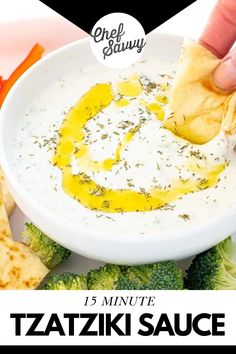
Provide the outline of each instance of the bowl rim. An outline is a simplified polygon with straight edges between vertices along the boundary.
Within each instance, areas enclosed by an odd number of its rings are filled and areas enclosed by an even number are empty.
[[[8,108],[11,104],[12,99],[20,90],[22,82],[39,68],[40,68],[52,58],[58,56],[72,48],[83,48],[84,45],[89,45],[89,37],[68,44],[48,54],[24,73],[11,89],[4,102],[0,111],[0,159],[2,168],[14,197],[16,198],[17,203],[21,206],[20,200],[23,200],[26,205],[30,206],[31,211],[31,215],[26,215],[34,221],[34,217],[30,216],[36,214],[46,222],[52,224],[52,227],[59,227],[67,233],[71,232],[75,233],[75,224],[68,222],[66,223],[59,218],[56,219],[55,214],[38,203],[24,187],[20,183],[14,173],[11,164],[8,160],[6,151],[7,149],[3,142],[5,123],[8,112]],[[164,243],[173,241],[182,242],[184,246],[184,240],[188,239],[193,241],[197,234],[201,235],[228,224],[228,232],[231,233],[236,230],[236,224],[233,228],[233,219],[236,215],[236,201],[234,206],[227,210],[222,210],[222,214],[215,217],[211,217],[210,221],[203,222],[197,225],[193,225],[185,230],[162,232],[162,237],[159,239],[157,233],[147,234],[143,237],[139,237],[131,232],[127,237],[111,236],[104,232],[98,231],[94,232],[92,229],[83,228],[82,223],[78,232],[79,237],[87,238],[93,241],[95,237],[100,241],[107,241],[116,244],[143,244],[160,245]],[[158,32],[151,32],[149,36],[160,37],[164,37],[164,40],[171,40],[175,39],[182,40],[183,38],[179,36]],[[78,252],[78,250],[75,246],[71,246],[68,239],[64,239],[59,234],[57,238],[53,237],[58,242]],[[222,237],[217,234],[207,238],[209,244],[215,244],[228,235]],[[80,251],[79,253],[87,255],[86,252]],[[205,242],[199,242],[202,244]]]

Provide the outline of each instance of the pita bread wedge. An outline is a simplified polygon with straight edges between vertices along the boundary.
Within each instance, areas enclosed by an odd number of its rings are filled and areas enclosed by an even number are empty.
[[[11,215],[16,205],[16,204],[8,189],[5,179],[5,178],[1,169],[0,167],[0,180],[2,187],[2,191],[4,204],[8,215],[9,216]]]
[[[16,242],[10,239],[6,236],[0,233],[0,290],[22,290],[33,289],[37,288],[49,271],[44,265],[41,261],[39,257],[32,252],[29,247],[22,243]]]
[[[10,238],[12,238],[12,236],[11,231],[7,214],[4,203],[2,194],[1,185],[0,183],[0,233],[1,233],[6,236]]]
[[[169,106],[172,113],[164,122],[164,127],[171,130],[174,133],[194,143],[203,144],[214,138],[222,128],[228,134],[232,134],[236,132],[236,114],[235,110],[236,104],[236,93],[221,90],[213,83],[213,73],[221,61],[207,49],[197,43],[187,40],[184,44],[172,89],[171,90],[169,100]]]

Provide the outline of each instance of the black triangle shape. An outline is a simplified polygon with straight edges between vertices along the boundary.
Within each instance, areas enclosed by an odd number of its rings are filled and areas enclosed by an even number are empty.
[[[122,12],[130,14],[138,20],[142,25],[146,33],[148,33],[173,16],[194,2],[196,0],[183,0],[171,1],[159,0],[145,1],[137,0],[135,4],[124,0],[106,2],[97,0],[96,2],[84,1],[81,3],[75,0],[60,1],[50,0],[43,0],[42,2],[88,33],[91,31],[95,23],[102,17],[109,13],[116,12]]]

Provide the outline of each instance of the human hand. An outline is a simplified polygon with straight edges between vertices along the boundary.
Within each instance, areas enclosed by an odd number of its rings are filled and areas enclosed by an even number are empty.
[[[201,44],[210,50],[220,58],[223,58],[223,62],[218,66],[214,74],[214,81],[217,86],[225,90],[236,90],[236,48],[229,52],[236,39],[236,0],[218,0],[218,1],[199,40]]]

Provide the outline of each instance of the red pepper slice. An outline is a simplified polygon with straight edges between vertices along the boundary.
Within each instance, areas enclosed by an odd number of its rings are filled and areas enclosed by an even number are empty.
[[[44,49],[40,44],[35,44],[34,46],[28,55],[24,60],[14,71],[7,80],[3,80],[1,76],[0,79],[0,107],[1,107],[6,96],[11,88],[14,84],[25,71],[37,61],[41,58],[45,50]]]

